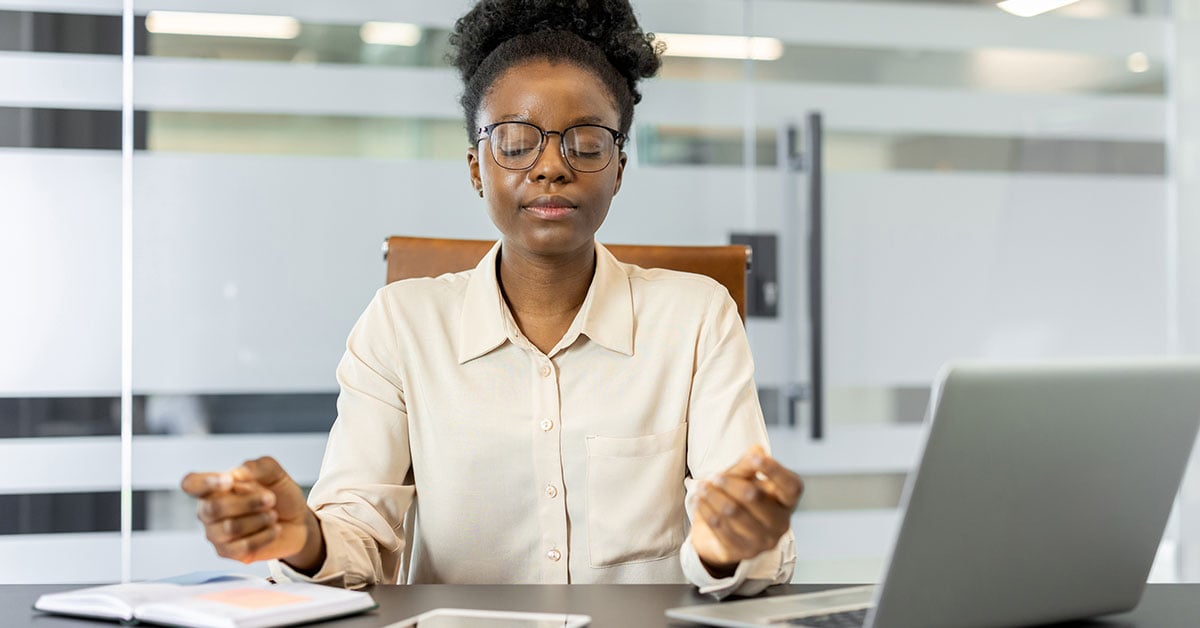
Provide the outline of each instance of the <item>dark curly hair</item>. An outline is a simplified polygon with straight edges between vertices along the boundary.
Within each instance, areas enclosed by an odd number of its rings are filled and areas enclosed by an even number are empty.
[[[619,130],[628,133],[632,123],[634,105],[642,99],[636,82],[654,75],[659,68],[663,44],[641,30],[628,0],[481,0],[457,22],[449,40],[456,51],[448,58],[461,74],[465,89],[460,99],[464,111],[469,143],[474,143],[477,112],[494,81],[509,68],[522,61],[537,59],[571,63],[595,73],[607,87],[619,113]]]

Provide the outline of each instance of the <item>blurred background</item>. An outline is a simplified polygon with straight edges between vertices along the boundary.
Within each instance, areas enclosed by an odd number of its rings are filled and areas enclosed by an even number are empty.
[[[755,313],[748,320],[762,402],[777,456],[806,477],[809,491],[793,523],[799,540],[798,582],[876,581],[895,532],[901,487],[916,458],[931,383],[945,361],[1200,353],[1200,0],[892,0],[633,0],[643,26],[669,44],[662,72],[643,86],[623,188],[599,237],[611,243],[708,244],[755,241]],[[246,458],[273,454],[306,486],[315,480],[337,393],[334,370],[349,329],[385,276],[379,245],[388,234],[494,239],[495,231],[468,182],[457,77],[446,62],[448,31],[470,3],[398,0],[135,0],[127,39],[122,0],[0,0],[0,582],[97,582],[158,577],[205,568],[266,572],[215,557],[177,484],[186,471],[230,468]],[[1195,461],[1151,576],[1156,581],[1200,580],[1200,467]],[[824,219],[815,235],[807,227],[817,210]],[[123,468],[122,437],[133,453]]]

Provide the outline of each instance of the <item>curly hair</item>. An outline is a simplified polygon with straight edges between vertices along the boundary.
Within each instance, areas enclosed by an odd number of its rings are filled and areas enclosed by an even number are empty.
[[[553,62],[567,62],[594,73],[606,85],[619,114],[620,131],[628,133],[632,123],[634,105],[642,99],[636,82],[654,75],[660,67],[660,57],[665,45],[640,29],[629,0],[481,0],[457,22],[449,40],[456,51],[448,59],[459,70],[465,89],[460,99],[464,113],[469,142],[474,143],[477,112],[494,81],[512,66],[530,59],[547,59]]]

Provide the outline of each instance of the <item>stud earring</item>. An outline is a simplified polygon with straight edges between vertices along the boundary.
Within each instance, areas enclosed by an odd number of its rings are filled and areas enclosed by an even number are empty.
[[[482,198],[484,197],[484,193],[482,189],[479,189],[477,190],[480,198]]]

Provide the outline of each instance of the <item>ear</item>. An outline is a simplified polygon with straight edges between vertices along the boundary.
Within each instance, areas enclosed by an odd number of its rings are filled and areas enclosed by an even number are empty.
[[[478,151],[476,147],[472,146],[467,149],[467,158],[469,171],[469,175],[474,191],[482,193],[483,188],[480,170],[480,164]]]
[[[617,175],[613,192],[613,197],[620,191],[623,178],[623,172],[627,163],[628,155],[622,150],[619,155]]]

